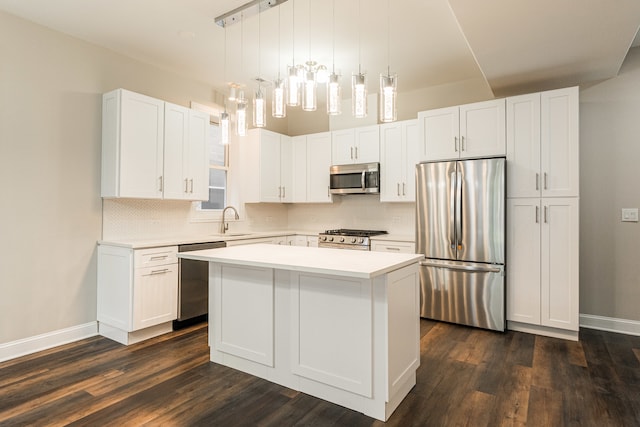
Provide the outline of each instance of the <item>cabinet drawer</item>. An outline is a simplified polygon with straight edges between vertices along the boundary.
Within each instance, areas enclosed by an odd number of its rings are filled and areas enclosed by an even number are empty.
[[[415,253],[415,244],[410,242],[386,241],[372,241],[372,250],[375,251],[393,252],[404,253]]]
[[[169,264],[174,264],[178,262],[177,253],[177,246],[172,246],[168,247],[162,247],[139,250],[134,250],[134,264],[135,268],[143,268]]]

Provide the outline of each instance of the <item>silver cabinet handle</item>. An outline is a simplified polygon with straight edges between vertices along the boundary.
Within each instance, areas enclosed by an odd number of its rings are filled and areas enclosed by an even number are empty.
[[[535,188],[537,192],[539,189],[539,173],[536,173],[535,176]]]
[[[394,247],[385,247],[386,250],[391,251],[400,251],[400,248]]]
[[[280,185],[278,188],[279,192],[279,196],[277,197],[282,198],[282,188]]]
[[[162,192],[163,190],[163,178],[161,175],[159,178],[159,191]]]
[[[330,197],[330,186],[327,186],[327,197]]]
[[[537,205],[535,208],[535,222],[538,223],[539,223],[539,208]]]
[[[188,180],[186,177],[184,180],[185,185],[185,189],[184,192],[187,193],[188,193]]]
[[[351,159],[355,158],[353,156],[353,147],[350,147],[350,157]]]
[[[286,198],[286,188],[284,185],[282,188],[282,198]]]
[[[544,176],[544,189],[546,190],[548,189],[547,180],[547,174],[545,171]]]
[[[403,183],[402,186],[403,190],[402,191],[402,195],[405,196],[406,194],[406,183]]]
[[[458,138],[454,136],[454,151],[457,152],[458,152]]]
[[[167,268],[159,270],[152,270],[150,273],[150,275],[154,275],[167,273],[170,270]]]
[[[190,179],[190,193],[193,193],[193,179],[194,178]]]
[[[355,147],[355,159],[358,159],[358,147]]]
[[[461,136],[461,151],[465,151],[465,144],[464,146],[465,137],[463,136]]]
[[[544,222],[547,223],[548,223],[547,212],[547,206],[545,206],[544,209]]]
[[[397,183],[397,196],[400,196],[400,183]]]
[[[150,261],[154,261],[166,259],[169,256],[165,255],[161,255],[157,256],[152,256],[150,257]]]

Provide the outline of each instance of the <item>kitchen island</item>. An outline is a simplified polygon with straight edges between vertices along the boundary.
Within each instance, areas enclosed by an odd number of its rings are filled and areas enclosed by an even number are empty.
[[[374,418],[386,421],[415,384],[419,360],[419,281],[417,264],[422,255],[257,244],[182,253],[178,257],[209,261],[209,341],[211,361],[240,370],[282,385],[364,413]]]

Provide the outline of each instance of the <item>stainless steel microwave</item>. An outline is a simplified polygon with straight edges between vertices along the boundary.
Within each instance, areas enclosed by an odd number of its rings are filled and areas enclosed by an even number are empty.
[[[330,167],[330,192],[333,194],[378,194],[380,191],[380,184],[379,163],[365,163],[367,164],[335,165]]]

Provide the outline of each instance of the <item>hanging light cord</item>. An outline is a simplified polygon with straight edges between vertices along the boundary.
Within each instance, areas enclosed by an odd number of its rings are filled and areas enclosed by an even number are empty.
[[[295,0],[292,0],[292,67],[295,67]]]
[[[363,19],[358,19],[358,33],[359,31],[358,38],[358,63],[359,61],[358,69],[358,73],[361,74],[361,34],[362,20]],[[359,0],[358,3],[358,17],[360,18],[361,16],[361,0]]]
[[[335,74],[335,0],[332,0],[332,73]]]
[[[278,8],[278,68],[277,66],[278,72],[278,80],[280,80],[281,57],[281,8]]]
[[[390,5],[389,7],[390,0],[387,0],[387,29],[388,35],[387,48],[387,52],[388,72],[388,76],[390,76]]]

